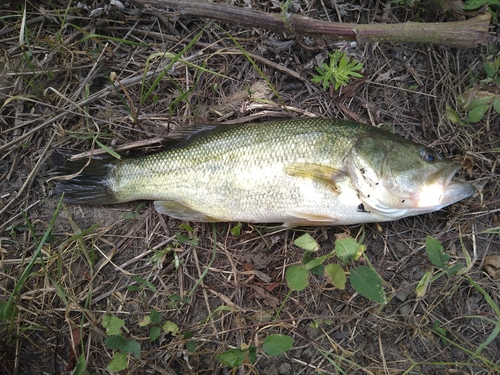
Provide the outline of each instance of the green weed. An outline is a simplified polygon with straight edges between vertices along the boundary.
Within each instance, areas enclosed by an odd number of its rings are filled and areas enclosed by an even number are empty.
[[[233,368],[238,367],[241,365],[250,364],[254,363],[257,357],[257,347],[253,346],[243,345],[240,348],[230,349],[217,355],[216,358],[219,362],[225,366]],[[289,350],[293,347],[294,340],[289,336],[281,334],[271,334],[266,337],[260,349],[269,356],[277,356]]]
[[[141,344],[136,340],[129,337],[128,330],[125,325],[125,321],[113,315],[108,314],[103,316],[101,323],[106,330],[108,337],[104,342],[107,347],[114,350],[112,358],[107,367],[108,371],[118,372],[128,368],[129,354],[138,359],[141,355]],[[159,339],[162,334],[170,334],[175,336],[180,334],[180,329],[173,321],[165,321],[162,325],[162,317],[160,313],[153,308],[148,315],[146,315],[137,323],[139,327],[149,327],[149,341],[153,342]],[[186,341],[186,348],[191,351],[196,347],[195,341]],[[185,340],[191,338],[192,334],[188,333],[184,333],[181,339]]]
[[[163,78],[168,75],[171,69],[176,63],[180,63],[188,67],[193,68],[200,72],[208,73],[219,77],[228,78],[224,75],[210,70],[206,68],[206,64],[200,66],[180,58],[196,44],[206,30],[202,29],[179,53],[175,54],[168,52],[158,52],[150,55],[146,61],[141,87],[140,100],[136,112],[130,114],[136,121],[142,107],[150,97],[154,97],[153,93]],[[174,101],[170,105],[169,110],[171,116],[175,107],[181,102],[187,99],[192,90],[185,91],[171,78],[171,82],[180,93]],[[158,61],[158,65],[150,71],[150,67],[153,61]],[[193,89],[198,85],[193,85]],[[155,74],[157,70],[159,73]]]
[[[466,121],[462,120],[457,112],[449,106],[446,107],[447,118],[453,122],[462,125],[467,125],[481,121],[488,112],[489,114],[492,110],[498,114],[500,113],[500,95],[495,88],[500,84],[500,56],[492,57],[482,65],[487,77],[479,80],[477,85],[463,93],[457,96],[458,105],[468,112]],[[498,51],[492,51],[495,53]]]
[[[383,280],[371,266],[352,266],[352,263],[357,261],[365,251],[366,246],[358,243],[354,238],[350,237],[343,238],[335,240],[335,247],[329,254],[319,257],[313,257],[314,252],[319,251],[319,245],[310,235],[306,233],[295,240],[293,244],[307,251],[303,254],[302,264],[288,267],[285,277],[290,290],[281,307],[280,311],[293,291],[303,291],[308,285],[309,271],[316,274],[325,275],[330,282],[336,287],[344,290],[348,273],[349,275],[349,280],[354,290],[363,296],[373,301],[383,305],[387,302],[383,286]],[[333,257],[339,258],[342,265],[331,263],[326,266],[322,264]]]
[[[25,215],[26,224],[30,231],[37,245],[36,249],[31,258],[30,262],[25,267],[21,275],[6,302],[0,302],[0,321],[6,322],[11,329],[14,329],[15,324],[14,321],[19,311],[17,308],[17,303],[20,293],[32,271],[34,265],[39,262],[44,266],[44,260],[42,256],[42,249],[52,235],[52,227],[53,229],[57,217],[62,208],[63,203],[61,198],[51,219],[47,228],[40,240],[36,236],[29,220]]]
[[[468,11],[473,10],[478,10],[484,6],[487,5],[489,6],[488,10],[492,17],[495,21],[497,20],[497,16],[495,12],[490,9],[492,5],[497,7],[500,6],[500,1],[498,0],[466,0],[465,5],[462,6],[462,10]]]
[[[324,90],[326,91],[331,83],[336,91],[342,86],[345,86],[350,82],[351,78],[362,78],[362,75],[357,72],[363,70],[363,64],[357,61],[351,61],[346,52],[341,50],[337,50],[329,55],[330,59],[329,64],[323,63],[315,68],[319,75],[317,75],[312,78],[312,82],[322,84]]]

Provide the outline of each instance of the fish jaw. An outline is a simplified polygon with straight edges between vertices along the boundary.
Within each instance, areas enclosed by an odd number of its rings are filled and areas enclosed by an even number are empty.
[[[456,182],[452,181],[446,186],[444,191],[442,186],[436,184],[428,185],[422,190],[416,202],[417,207],[423,209],[428,208],[432,210],[432,211],[437,210],[471,196],[474,194],[475,190],[474,186],[468,183],[462,182]]]
[[[457,182],[452,180],[455,175],[463,166],[454,163],[448,167],[444,168],[428,177],[424,186],[419,193],[417,198],[415,200],[416,208],[429,208],[433,210],[437,210],[471,196],[474,194],[475,190],[474,186],[465,182]]]

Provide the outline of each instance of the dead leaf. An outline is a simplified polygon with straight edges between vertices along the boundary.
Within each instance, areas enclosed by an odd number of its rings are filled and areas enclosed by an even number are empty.
[[[254,269],[254,267],[252,263],[250,262],[246,262],[244,263],[243,264],[243,270],[246,271],[250,271]]]
[[[70,344],[70,357],[67,365],[66,368],[67,371],[74,369],[77,364],[78,360],[77,361],[78,356],[74,349],[79,347],[81,341],[80,328],[73,328],[71,332],[71,339],[73,342],[71,346]]]
[[[266,283],[270,283],[272,280],[272,278],[264,273],[257,270],[254,270],[255,276],[263,282]]]
[[[486,256],[484,262],[483,266],[484,270],[488,273],[489,276],[495,280],[500,280],[500,254],[493,254],[495,255],[490,255]]]
[[[255,298],[261,301],[262,303],[268,307],[275,307],[279,305],[280,301],[270,293],[263,288],[256,285],[251,285],[252,289],[253,289]]]
[[[274,282],[270,284],[265,286],[265,289],[270,292],[274,290],[277,287],[283,284],[282,283],[282,282],[277,281],[275,282]]]

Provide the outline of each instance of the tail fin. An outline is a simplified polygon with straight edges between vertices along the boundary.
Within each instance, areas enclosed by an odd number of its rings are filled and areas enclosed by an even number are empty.
[[[101,156],[93,156],[89,164],[89,160],[85,158],[74,161],[67,160],[65,155],[55,152],[53,155],[53,162],[54,170],[57,176],[71,177],[67,179],[58,179],[54,191],[57,197],[64,195],[63,201],[67,203],[81,204],[111,204],[119,202],[112,189],[113,179],[113,173],[116,166],[116,159],[109,155]],[[74,175],[74,177],[67,176]]]

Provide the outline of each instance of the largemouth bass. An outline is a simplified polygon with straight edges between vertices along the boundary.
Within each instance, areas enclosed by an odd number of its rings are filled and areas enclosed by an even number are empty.
[[[222,125],[194,134],[186,140],[161,152],[140,157],[109,160],[96,158],[75,178],[58,182],[55,190],[58,195],[64,193],[64,202],[90,204],[109,204],[139,200],[153,200],[156,208],[159,212],[181,220],[209,222],[234,221],[258,223],[283,223],[287,225],[338,225],[388,221],[434,211],[470,196],[475,192],[474,188],[470,183],[452,181],[453,176],[462,166],[443,157],[429,148],[372,126],[341,120],[313,119],[299,119],[254,124]],[[86,161],[67,162],[61,172],[74,173],[82,168]]]

